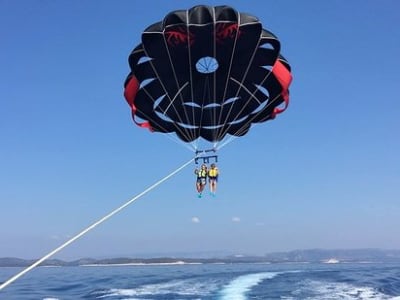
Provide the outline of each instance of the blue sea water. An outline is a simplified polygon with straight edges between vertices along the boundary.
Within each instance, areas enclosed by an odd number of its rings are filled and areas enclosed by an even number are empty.
[[[86,299],[121,300],[179,300],[212,300],[281,299],[287,300],[296,299],[324,299],[328,300],[343,299],[384,299],[400,300],[400,265],[392,264],[340,264],[223,264],[116,266],[46,267],[36,268],[13,283],[0,292],[0,299],[13,300],[28,300],[32,299],[47,300]],[[0,282],[3,282],[20,271],[20,268],[0,268]]]

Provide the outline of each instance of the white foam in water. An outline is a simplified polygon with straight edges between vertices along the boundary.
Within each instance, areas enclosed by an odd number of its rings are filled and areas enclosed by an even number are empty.
[[[216,284],[212,282],[200,282],[193,280],[187,279],[189,280],[174,280],[167,282],[155,284],[150,284],[139,286],[135,288],[129,289],[111,289],[107,291],[102,295],[97,298],[104,298],[116,296],[137,297],[144,297],[148,296],[163,295],[171,293],[180,295],[184,296],[203,295],[203,296],[208,295],[211,291],[216,289]],[[133,297],[128,299],[134,299]]]
[[[328,300],[340,299],[353,300],[351,299],[364,300],[394,300],[399,298],[397,297],[393,298],[393,297],[382,293],[371,287],[359,286],[352,285],[352,284],[336,282],[309,281],[308,281],[307,282],[306,286],[302,288],[308,293],[314,295],[305,299],[330,299]],[[301,290],[294,292],[301,293]]]
[[[246,293],[251,290],[251,288],[257,285],[262,281],[266,279],[271,279],[279,273],[266,272],[262,272],[264,273],[259,273],[251,274],[240,276],[235,279],[225,286],[221,292],[221,300],[246,300]]]

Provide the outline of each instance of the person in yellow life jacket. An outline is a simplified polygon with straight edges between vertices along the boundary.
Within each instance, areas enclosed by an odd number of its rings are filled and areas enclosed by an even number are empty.
[[[207,180],[207,174],[208,176],[207,167],[205,164],[202,164],[200,169],[195,169],[195,173],[197,177],[196,184],[196,188],[198,193],[198,197],[200,198],[202,197],[202,193],[206,184]]]
[[[208,169],[208,174],[210,189],[210,194],[213,196],[215,196],[217,185],[219,171],[215,164],[211,164],[209,171]]]

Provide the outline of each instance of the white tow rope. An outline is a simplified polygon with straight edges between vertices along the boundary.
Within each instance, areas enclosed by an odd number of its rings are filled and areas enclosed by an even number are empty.
[[[180,171],[191,163],[195,159],[193,158],[185,163],[180,167],[175,170],[165,177],[149,187],[139,194],[121,206],[117,208],[76,235],[63,244],[46,255],[28,267],[12,277],[0,285],[0,290],[1,290],[25,274],[36,267],[44,261],[60,251],[64,248],[78,239],[99,225],[131,204],[136,200],[150,191]]]

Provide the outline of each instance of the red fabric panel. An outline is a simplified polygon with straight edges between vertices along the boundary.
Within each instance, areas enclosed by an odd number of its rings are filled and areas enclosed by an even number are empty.
[[[125,98],[131,108],[133,121],[139,126],[143,128],[147,128],[152,131],[153,131],[149,122],[143,122],[141,123],[136,121],[135,118],[136,110],[137,110],[135,105],[134,102],[137,92],[139,88],[139,83],[135,76],[132,76],[125,88],[124,95]]]
[[[284,100],[285,105],[284,108],[275,108],[274,110],[274,114],[273,118],[277,114],[281,113],[286,110],[289,104],[289,96],[288,89],[290,84],[292,80],[292,76],[289,70],[285,67],[281,61],[277,60],[273,67],[272,72],[275,76],[281,85],[282,86],[282,90],[281,94]]]

